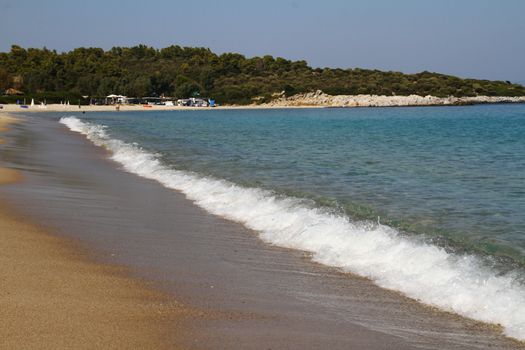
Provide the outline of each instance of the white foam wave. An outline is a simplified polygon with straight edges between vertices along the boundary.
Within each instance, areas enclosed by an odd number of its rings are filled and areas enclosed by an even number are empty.
[[[264,241],[284,247],[310,252],[315,261],[369,278],[382,287],[399,291],[408,296],[424,303],[480,321],[502,325],[507,335],[525,341],[525,287],[518,281],[516,273],[499,274],[482,264],[475,256],[450,254],[436,246],[402,237],[393,229],[384,225],[367,226],[362,223],[350,221],[347,217],[330,214],[320,209],[304,207],[299,201],[289,198],[280,198],[268,191],[254,188],[245,188],[230,182],[172,169],[164,164],[154,155],[143,150],[139,147],[109,137],[103,126],[83,122],[75,117],[64,117],[60,121],[72,130],[83,134],[96,145],[105,147],[112,152],[112,158],[121,164],[126,171],[157,181],[166,187],[180,191],[199,206],[211,213],[243,224],[250,229],[256,230]]]

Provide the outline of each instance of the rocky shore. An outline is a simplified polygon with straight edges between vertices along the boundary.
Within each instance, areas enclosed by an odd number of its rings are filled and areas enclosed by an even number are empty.
[[[306,106],[343,107],[383,107],[406,106],[423,106],[446,105],[463,105],[474,104],[497,103],[525,103],[525,96],[515,97],[489,96],[461,97],[444,97],[411,95],[407,96],[351,95],[329,95],[319,90],[315,92],[294,95],[289,97],[282,96],[270,102],[262,105],[272,107]]]

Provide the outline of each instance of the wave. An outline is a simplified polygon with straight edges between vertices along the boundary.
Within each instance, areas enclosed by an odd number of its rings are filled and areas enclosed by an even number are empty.
[[[59,121],[73,131],[84,135],[97,146],[104,147],[110,151],[112,159],[121,164],[124,170],[149,179],[155,180],[168,188],[180,191],[196,204],[211,213],[240,223],[257,232],[263,241],[283,247],[302,250],[310,253],[314,261],[371,279],[381,287],[398,291],[409,297],[426,304],[483,322],[502,325],[505,335],[525,341],[525,287],[520,281],[518,271],[512,271],[502,274],[487,266],[476,256],[467,254],[463,255],[450,253],[437,246],[401,235],[397,230],[382,224],[372,225],[366,222],[352,221],[346,216],[332,213],[322,208],[310,208],[298,199],[278,196],[267,190],[243,187],[228,181],[199,175],[194,173],[174,169],[164,164],[158,156],[142,149],[138,145],[111,138],[104,126],[82,121],[75,117],[64,117]]]

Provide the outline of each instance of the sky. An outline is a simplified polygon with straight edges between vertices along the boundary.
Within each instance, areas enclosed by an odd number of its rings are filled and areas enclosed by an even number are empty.
[[[0,0],[0,51],[7,52],[13,43],[25,47],[45,47],[59,51],[68,51],[76,47],[100,47],[108,49],[114,46],[130,46],[140,44],[161,48],[172,45],[207,47],[216,53],[237,52],[249,57],[267,55],[278,56],[293,60],[306,60],[312,67],[365,68],[413,73],[426,70],[465,77],[513,81],[525,84],[525,0],[302,0],[243,0],[211,0],[187,1],[167,0],[145,1],[91,0],[87,1],[65,0]]]

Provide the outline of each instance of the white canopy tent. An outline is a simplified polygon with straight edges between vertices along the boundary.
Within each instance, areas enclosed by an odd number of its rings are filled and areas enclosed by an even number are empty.
[[[125,103],[127,98],[128,97],[121,95],[111,94],[107,96],[106,97],[106,102],[107,104],[109,99],[110,102],[109,103],[113,104],[118,103]]]

